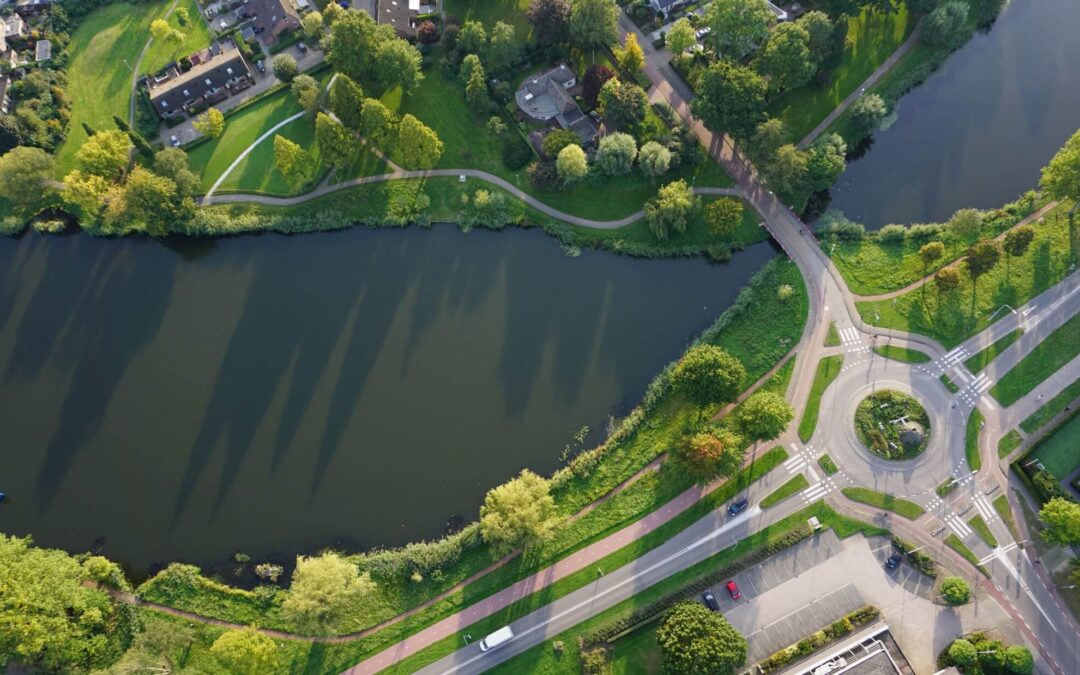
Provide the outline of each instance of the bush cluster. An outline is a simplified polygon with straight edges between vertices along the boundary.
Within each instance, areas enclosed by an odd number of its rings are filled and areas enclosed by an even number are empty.
[[[352,558],[360,570],[369,572],[374,580],[398,580],[411,577],[416,574],[438,580],[445,570],[455,565],[466,551],[476,548],[482,543],[479,533],[479,524],[474,522],[460,531],[438,540],[415,542],[400,548],[386,549],[377,549],[360,554]]]
[[[818,631],[798,642],[773,654],[759,664],[760,671],[766,673],[785,665],[793,660],[804,657],[828,643],[853,631],[855,627],[869,622],[879,617],[880,611],[872,605],[867,605],[846,615],[827,627]]]
[[[931,578],[936,578],[937,574],[936,565],[933,559],[921,551],[913,550],[917,548],[914,544],[894,535],[891,539],[893,545],[905,555],[909,563],[922,573]]]

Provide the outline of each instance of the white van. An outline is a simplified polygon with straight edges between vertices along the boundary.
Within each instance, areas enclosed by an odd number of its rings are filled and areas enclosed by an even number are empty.
[[[485,652],[498,646],[510,640],[515,635],[509,626],[505,626],[490,634],[478,643],[482,652]]]

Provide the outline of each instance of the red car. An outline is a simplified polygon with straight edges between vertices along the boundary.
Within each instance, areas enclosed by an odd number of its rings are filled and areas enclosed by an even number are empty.
[[[730,596],[733,600],[739,600],[741,597],[741,593],[736,583],[732,580],[727,582],[726,588]]]

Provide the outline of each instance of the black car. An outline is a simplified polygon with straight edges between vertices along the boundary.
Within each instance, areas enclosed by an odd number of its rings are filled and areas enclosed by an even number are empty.
[[[301,41],[297,43],[297,47],[301,53],[305,53],[309,50],[308,49],[307,45],[302,41]]]
[[[703,593],[702,598],[704,603],[711,611],[719,611],[720,607],[718,602],[711,590],[707,590]]]
[[[729,515],[734,516],[746,509],[749,504],[748,500],[745,498],[739,498],[729,506],[727,510]]]
[[[886,567],[891,570],[897,568],[902,560],[902,555],[898,553],[894,554],[887,559],[885,563]]]

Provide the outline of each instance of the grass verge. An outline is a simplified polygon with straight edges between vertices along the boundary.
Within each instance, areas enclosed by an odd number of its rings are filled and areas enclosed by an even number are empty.
[[[798,432],[799,436],[803,442],[808,442],[813,435],[819,415],[821,398],[827,388],[841,372],[844,356],[838,355],[823,357],[818,363],[811,391],[799,425]]]
[[[1013,428],[998,441],[998,452],[999,458],[1004,458],[1021,445],[1023,439],[1017,430]]]
[[[915,520],[922,516],[925,512],[921,506],[908,500],[861,487],[845,487],[841,491],[845,497],[855,501],[891,511],[911,520]]]
[[[969,562],[984,575],[989,576],[988,572],[983,566],[979,564],[979,560],[957,535],[950,534],[944,539],[944,543],[961,555],[965,559]]]
[[[925,363],[931,360],[927,354],[918,350],[890,345],[874,346],[873,351],[877,354],[881,356],[906,363],[917,364]]]
[[[944,373],[938,378],[946,388],[948,390],[952,393],[956,393],[959,391],[959,387]]]
[[[1080,352],[1080,313],[1067,321],[1042,341],[1011,369],[990,389],[990,393],[1004,406],[1009,406],[1030,392],[1048,377],[1074,359]]]
[[[1056,396],[1043,405],[1021,423],[1020,427],[1028,434],[1032,434],[1041,428],[1062,411],[1080,396],[1080,378],[1064,389]]]
[[[841,338],[834,322],[830,322],[827,334],[823,345],[827,347],[838,346],[841,344]]]
[[[761,509],[766,509],[801,491],[810,485],[804,474],[800,473],[790,479],[774,491],[761,500],[760,505]]]
[[[992,505],[1006,526],[1013,538],[1018,541],[1021,539],[1012,510],[1008,502],[1006,495],[1002,494],[992,501]]]
[[[816,460],[821,469],[829,476],[836,474],[839,470],[834,462],[828,454],[824,454]]]
[[[974,515],[968,522],[971,527],[990,548],[996,548],[998,543],[986,522],[981,515]]]
[[[981,467],[981,458],[979,448],[978,439],[979,433],[985,421],[983,416],[978,409],[973,409],[966,423],[965,436],[965,454],[967,462],[971,471],[978,471]]]
[[[978,373],[1003,351],[1022,336],[1023,330],[1019,328],[1004,336],[976,354],[964,361],[965,367],[973,373]]]

